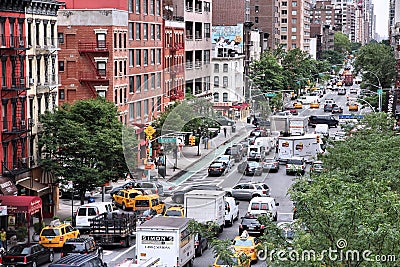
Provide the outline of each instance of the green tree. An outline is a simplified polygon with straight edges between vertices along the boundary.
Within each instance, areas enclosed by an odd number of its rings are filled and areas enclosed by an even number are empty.
[[[347,52],[351,52],[351,47],[352,49],[351,43],[347,35],[341,32],[335,32],[334,37],[334,50],[341,53],[345,54]]]
[[[374,87],[370,89],[376,90],[376,86],[378,86],[380,81],[383,88],[387,88],[391,87],[395,77],[396,73],[396,62],[395,58],[394,53],[391,47],[380,43],[372,43],[364,46],[358,51],[355,62],[354,66],[356,72],[362,72],[363,76],[363,80],[364,86],[375,85]],[[378,82],[377,76],[379,80]]]
[[[39,140],[39,145],[43,147],[43,156],[41,163],[44,169],[55,174],[56,182],[67,185],[68,181],[72,181],[74,190],[78,192],[83,204],[86,191],[90,191],[102,185],[108,180],[116,180],[129,170],[127,163],[134,164],[137,141],[132,129],[124,128],[118,119],[118,111],[114,104],[101,98],[77,101],[72,104],[66,104],[54,112],[47,112],[39,118],[43,125],[43,132]]]
[[[323,60],[327,60],[332,66],[335,65],[340,65],[343,63],[344,59],[344,55],[340,52],[333,50],[326,50],[322,52],[321,59]]]

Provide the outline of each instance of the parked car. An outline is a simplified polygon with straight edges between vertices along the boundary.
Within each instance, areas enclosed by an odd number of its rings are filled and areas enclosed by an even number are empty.
[[[233,126],[235,123],[235,121],[226,117],[223,116],[221,117],[216,118],[216,121],[222,126]]]
[[[1,261],[2,266],[10,267],[23,266],[31,266],[35,267],[49,262],[53,262],[54,258],[54,252],[50,249],[43,246],[39,244],[25,244],[21,245],[17,245],[10,248],[2,257],[2,263]]]
[[[208,170],[208,176],[220,176],[225,175],[228,171],[228,165],[223,162],[213,162],[209,165]]]
[[[301,158],[295,157],[294,157],[287,160],[286,169],[286,174],[299,174],[303,175],[305,174],[306,164],[305,160]]]
[[[249,200],[255,197],[266,196],[270,196],[270,188],[264,183],[258,183],[246,182],[244,183],[240,183],[236,185],[232,188],[230,192],[232,196],[238,199],[242,199]]]
[[[93,238],[94,237],[88,237],[84,238],[80,237],[82,238],[73,238],[66,241],[63,246],[61,250],[61,257],[64,257],[71,254],[90,254],[95,255],[101,259],[103,259],[103,248],[97,245]]]
[[[174,190],[176,189],[177,185],[173,183],[166,181],[162,180],[158,180],[157,183],[159,183],[163,188],[163,196],[171,196]]]
[[[254,161],[245,161],[239,164],[237,169],[239,173],[250,176],[251,175],[258,175],[258,176],[262,175],[263,169],[261,165],[258,162]]]
[[[196,256],[201,256],[203,253],[203,251],[208,249],[208,240],[198,232],[195,232],[194,236],[195,248],[195,252]]]
[[[115,187],[114,187],[109,191],[111,197],[119,191],[123,189],[131,189],[131,188],[146,192],[146,193],[151,194],[157,194],[161,196],[164,196],[163,185],[155,181],[153,182],[147,182],[129,181],[123,185]]]
[[[206,184],[202,185],[197,185],[189,186],[185,188],[182,190],[175,191],[172,196],[172,201],[178,204],[183,204],[184,202],[184,194],[190,191],[195,190],[212,190],[223,191],[225,190],[221,187],[216,185],[209,185]],[[230,192],[226,192],[227,197],[228,196],[232,196]]]
[[[247,215],[243,217],[242,217],[241,221],[239,225],[239,235],[240,235],[244,232],[242,231],[247,231],[249,235],[251,235],[255,236],[255,235],[259,236],[263,235],[265,230],[265,226],[261,224],[257,217],[258,216],[251,215]]]
[[[264,159],[261,164],[264,172],[278,172],[279,170],[279,161],[273,157],[268,157],[270,158],[264,158]]]

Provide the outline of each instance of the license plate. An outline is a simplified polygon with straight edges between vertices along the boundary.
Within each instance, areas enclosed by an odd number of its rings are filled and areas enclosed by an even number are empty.
[[[249,227],[248,229],[250,230],[254,230],[256,228],[254,227]]]

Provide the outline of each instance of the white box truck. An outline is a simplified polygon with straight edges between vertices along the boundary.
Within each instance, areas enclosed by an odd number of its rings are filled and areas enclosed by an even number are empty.
[[[197,222],[206,224],[210,222],[216,223],[219,227],[219,232],[222,232],[225,222],[225,191],[209,190],[194,190],[189,192],[185,193],[184,198],[184,204],[185,216],[188,218],[195,219]]]
[[[293,116],[295,117],[289,117],[289,131],[290,135],[303,135],[307,133],[308,129],[308,117]]]
[[[278,137],[278,160],[281,162],[286,162],[289,158],[298,157],[304,158],[307,162],[308,161],[315,157],[318,153],[322,153],[323,151],[321,147],[322,141],[322,136],[315,134],[306,134],[302,136]]]
[[[171,217],[156,217],[145,222],[141,225],[137,227],[136,238],[136,251],[135,257],[138,264],[144,263],[153,258],[159,258],[159,262],[164,266],[172,267],[193,266],[195,256],[194,239],[189,230],[189,218]]]
[[[283,116],[275,115],[270,117],[271,127],[270,125],[271,132],[274,131],[282,132],[284,133],[289,131],[289,118],[293,117],[291,116]]]

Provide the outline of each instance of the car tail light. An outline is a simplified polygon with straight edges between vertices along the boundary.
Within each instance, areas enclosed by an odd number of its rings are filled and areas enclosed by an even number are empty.
[[[0,257],[0,264],[2,264],[2,257]]]
[[[156,189],[155,192],[155,194],[158,194],[158,189]]]
[[[61,251],[60,257],[63,257],[64,255],[63,251],[62,253]]]
[[[267,191],[265,190],[262,191],[263,194],[267,194]]]
[[[169,187],[168,190],[173,190],[172,187]]]
[[[62,236],[60,236],[60,241],[63,241],[64,239],[64,237]]]
[[[23,262],[25,265],[27,262],[27,257],[25,255]]]
[[[306,167],[302,166],[300,167],[303,169]]]
[[[199,241],[195,241],[195,245],[198,246],[199,245]]]
[[[288,166],[290,165],[286,164],[286,168],[290,167]]]
[[[274,165],[277,166],[279,164],[276,162],[274,162]]]

